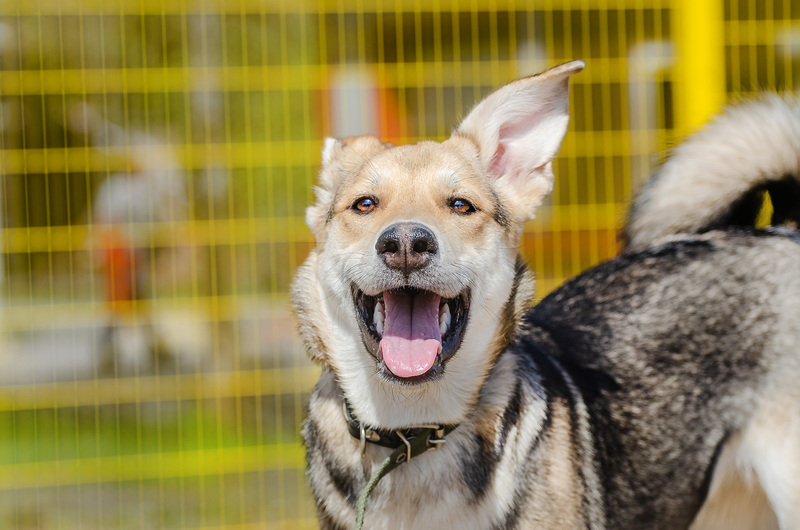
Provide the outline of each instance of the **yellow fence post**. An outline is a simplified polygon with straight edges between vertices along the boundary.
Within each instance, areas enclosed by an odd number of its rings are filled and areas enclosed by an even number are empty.
[[[718,112],[725,101],[725,66],[723,4],[721,0],[677,0],[675,4],[674,17],[674,35],[677,54],[675,85],[675,135],[681,137],[694,131],[701,126],[713,115]]]

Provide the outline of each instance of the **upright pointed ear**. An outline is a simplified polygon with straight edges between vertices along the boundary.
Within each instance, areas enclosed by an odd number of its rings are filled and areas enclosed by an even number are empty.
[[[498,186],[507,189],[508,195],[517,204],[519,213],[525,220],[532,219],[536,209],[550,192],[553,184],[552,162],[566,131],[569,118],[568,111],[569,77],[583,70],[586,64],[582,61],[573,61],[550,69],[540,74],[513,82],[496,90],[476,105],[455,132],[453,136],[467,136],[477,145],[481,164],[488,175],[498,181]]]

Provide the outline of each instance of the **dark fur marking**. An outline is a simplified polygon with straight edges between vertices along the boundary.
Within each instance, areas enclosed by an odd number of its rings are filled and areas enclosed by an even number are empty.
[[[498,341],[494,349],[494,357],[499,356],[502,352],[506,351],[514,339],[519,327],[519,321],[520,315],[517,314],[517,298],[520,287],[528,271],[527,265],[521,256],[518,254],[515,265],[515,275],[509,295],[503,307],[500,328],[497,335]]]
[[[326,225],[330,223],[335,215],[336,212],[335,207],[335,203],[333,200],[327,210],[324,221]]]
[[[518,380],[511,398],[508,403],[504,411],[502,418],[502,425],[499,442],[501,450],[504,446],[510,430],[518,423],[520,416],[522,402],[521,393],[521,382]]]
[[[473,497],[476,501],[480,500],[486,493],[488,488],[491,483],[495,468],[499,458],[498,454],[494,451],[491,442],[485,439],[476,433],[470,446],[465,447],[460,456],[461,466],[461,473]]]
[[[346,500],[349,505],[354,506],[358,497],[358,479],[347,472],[347,470],[339,468],[336,464],[329,459],[323,457],[324,464],[333,484],[336,489]]]
[[[339,494],[352,506],[354,506],[358,496],[358,490],[360,486],[360,480],[354,475],[347,470],[340,467],[327,456],[334,453],[327,449],[324,442],[320,436],[316,424],[310,419],[305,422],[304,436],[307,448],[307,461],[311,461],[313,456],[321,459],[330,478],[331,482]]]
[[[505,229],[507,229],[512,226],[512,218],[508,211],[498,196],[492,191],[492,196],[494,212],[493,218],[498,224]]]
[[[335,185],[333,189],[332,188],[333,195],[329,203],[325,216],[324,221],[325,225],[327,225],[332,221],[336,214],[336,205],[340,198],[341,192],[340,194],[341,184]],[[337,175],[335,180],[338,181],[342,180],[341,175]],[[334,171],[333,169],[330,171]]]

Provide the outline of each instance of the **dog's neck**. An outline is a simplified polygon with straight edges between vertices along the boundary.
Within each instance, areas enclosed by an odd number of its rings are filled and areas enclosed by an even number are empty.
[[[456,429],[458,425],[433,424],[417,425],[399,429],[387,429],[366,425],[357,419],[347,399],[342,396],[344,418],[347,424],[350,435],[359,442],[359,448],[362,453],[366,448],[366,444],[372,444],[393,449],[403,446],[420,437],[427,437],[427,445],[433,450],[445,443],[445,436]]]

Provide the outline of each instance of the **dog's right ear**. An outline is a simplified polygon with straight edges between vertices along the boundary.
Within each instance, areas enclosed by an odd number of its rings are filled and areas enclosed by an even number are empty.
[[[553,177],[551,162],[557,152],[567,128],[569,118],[568,111],[569,77],[583,70],[585,63],[581,61],[572,61],[531,77],[521,79],[499,88],[477,104],[454,133],[455,136],[467,136],[477,145],[481,164],[488,175],[497,180],[498,185],[507,190],[509,198],[515,202],[522,217],[526,220],[533,218],[535,210],[552,189]]]
[[[373,134],[340,139],[329,137],[324,140],[322,151],[322,164],[315,192],[316,202],[306,210],[306,223],[319,242],[322,229],[332,215],[332,205],[336,192],[342,184],[375,154],[391,146],[389,143],[383,143]]]

